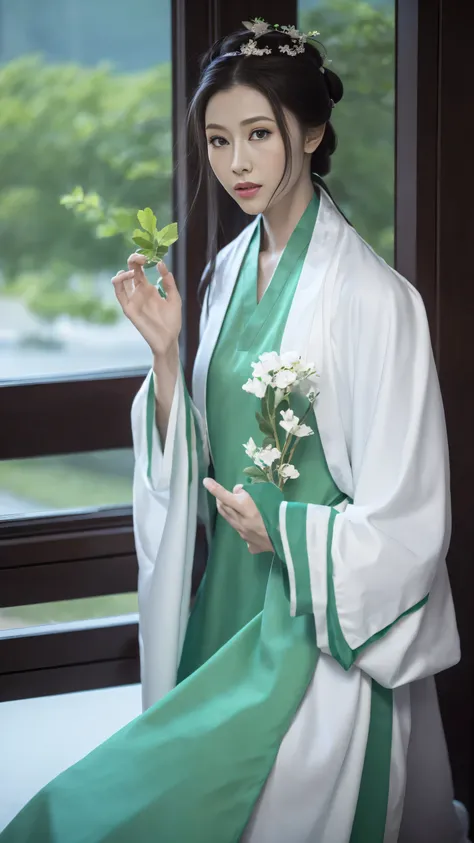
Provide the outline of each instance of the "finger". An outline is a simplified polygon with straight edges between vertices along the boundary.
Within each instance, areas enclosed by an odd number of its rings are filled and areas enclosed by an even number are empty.
[[[217,510],[220,515],[241,535],[241,525],[239,520],[234,511],[227,507],[218,500],[217,499],[216,506]]]
[[[218,510],[223,517],[230,523],[232,527],[238,531],[241,535],[242,526],[240,518],[236,515],[235,511],[218,502]]]
[[[168,269],[164,261],[159,261],[157,264],[157,269],[160,275],[163,288],[168,295],[172,295],[178,292],[177,286],[173,275]]]
[[[143,255],[139,253],[134,253],[129,256],[127,263],[130,270],[134,270],[134,277],[135,285],[144,284],[148,284],[148,281],[144,272],[143,267],[147,262],[147,258]]]
[[[123,309],[128,304],[129,296],[125,284],[125,282],[133,278],[133,271],[120,270],[112,279],[113,284],[116,296]]]
[[[243,490],[243,484],[236,484],[233,488],[233,494],[237,494],[239,492]]]
[[[238,510],[237,501],[235,496],[214,480],[211,478],[204,478],[203,483],[204,487],[218,500],[225,505],[230,507],[230,508]]]

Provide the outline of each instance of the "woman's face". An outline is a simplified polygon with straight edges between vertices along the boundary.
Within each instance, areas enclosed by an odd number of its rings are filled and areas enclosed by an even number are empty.
[[[251,87],[237,85],[229,89],[215,94],[209,101],[205,115],[205,125],[209,162],[218,180],[246,213],[253,215],[260,213],[281,200],[282,196],[291,192],[307,168],[305,141],[296,117],[285,110],[292,151],[291,177],[279,189],[277,193],[273,195],[283,176],[285,165],[285,153],[283,139],[279,130],[270,104],[264,95]]]

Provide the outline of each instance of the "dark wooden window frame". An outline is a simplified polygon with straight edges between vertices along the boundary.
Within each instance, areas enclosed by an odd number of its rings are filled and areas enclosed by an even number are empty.
[[[474,168],[472,153],[474,69],[470,58],[474,25],[474,6],[459,0],[397,0],[397,46],[396,255],[397,269],[418,287],[426,306],[446,414],[450,451],[453,527],[448,559],[448,568],[457,614],[462,657],[458,665],[436,678],[451,763],[456,797],[465,803],[472,817],[474,813],[474,638],[473,634],[474,600],[474,533],[472,513],[472,478],[474,470],[473,432],[474,428],[474,296],[472,278],[472,247]]]
[[[0,606],[10,606],[119,593],[136,589],[137,567],[134,549],[131,507],[32,519],[24,518],[0,523]],[[146,371],[129,372],[105,372],[87,376],[60,377],[0,384],[0,460],[28,458],[131,447],[130,406]],[[194,197],[196,165],[195,150],[188,150],[184,128],[186,108],[197,81],[199,57],[220,34],[239,26],[242,19],[259,13],[269,19],[296,19],[296,3],[291,0],[262,0],[257,11],[241,12],[222,0],[210,0],[190,3],[185,0],[172,0],[172,57],[174,162],[173,175],[173,203],[181,234],[173,255],[173,267],[181,289],[185,313],[181,352],[188,382],[198,341],[199,310],[194,296],[204,264],[207,238],[207,198],[203,189],[189,214],[188,210]],[[0,700],[117,685],[139,680],[136,618],[73,625],[67,631],[60,627],[5,631],[0,636]],[[202,555],[202,532],[196,556]],[[223,210],[223,218],[231,212],[228,205]]]

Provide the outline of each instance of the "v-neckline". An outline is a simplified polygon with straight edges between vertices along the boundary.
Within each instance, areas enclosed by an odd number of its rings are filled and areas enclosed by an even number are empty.
[[[261,217],[249,244],[247,253],[243,262],[244,284],[254,291],[254,296],[247,295],[243,302],[242,313],[242,332],[239,346],[239,350],[249,350],[261,328],[265,323],[281,295],[295,265],[308,248],[316,220],[319,206],[319,197],[315,194],[300,218],[279,258],[266,289],[259,302],[257,301],[259,258],[262,230],[262,219]]]
[[[269,281],[259,300],[258,297],[258,283],[259,273],[260,247],[263,233],[262,228],[262,221],[261,219],[258,228],[260,235],[255,238],[258,240],[259,245],[259,249],[257,255],[257,267],[255,287],[256,295],[256,299],[255,303],[257,308],[259,307],[268,291],[277,272],[280,261],[284,251],[284,249],[280,254],[272,272]]]

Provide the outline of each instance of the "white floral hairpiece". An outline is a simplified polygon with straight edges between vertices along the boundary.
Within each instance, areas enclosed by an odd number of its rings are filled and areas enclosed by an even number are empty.
[[[289,36],[294,44],[290,45],[279,45],[279,51],[283,54],[290,56],[295,56],[305,52],[305,44],[309,39],[316,38],[321,34],[315,30],[305,33],[301,32],[294,26],[271,24],[267,23],[263,18],[256,18],[251,21],[243,21],[243,26],[253,34],[253,38],[241,45],[240,50],[226,55],[243,55],[248,56],[257,55],[259,56],[272,54],[272,50],[268,47],[260,48],[257,45],[257,39],[263,35],[267,34],[272,31],[279,31]]]
[[[270,55],[272,51],[269,47],[258,48],[256,39],[251,39],[247,42],[241,46],[240,54],[248,56],[252,55],[261,56],[266,54]]]

